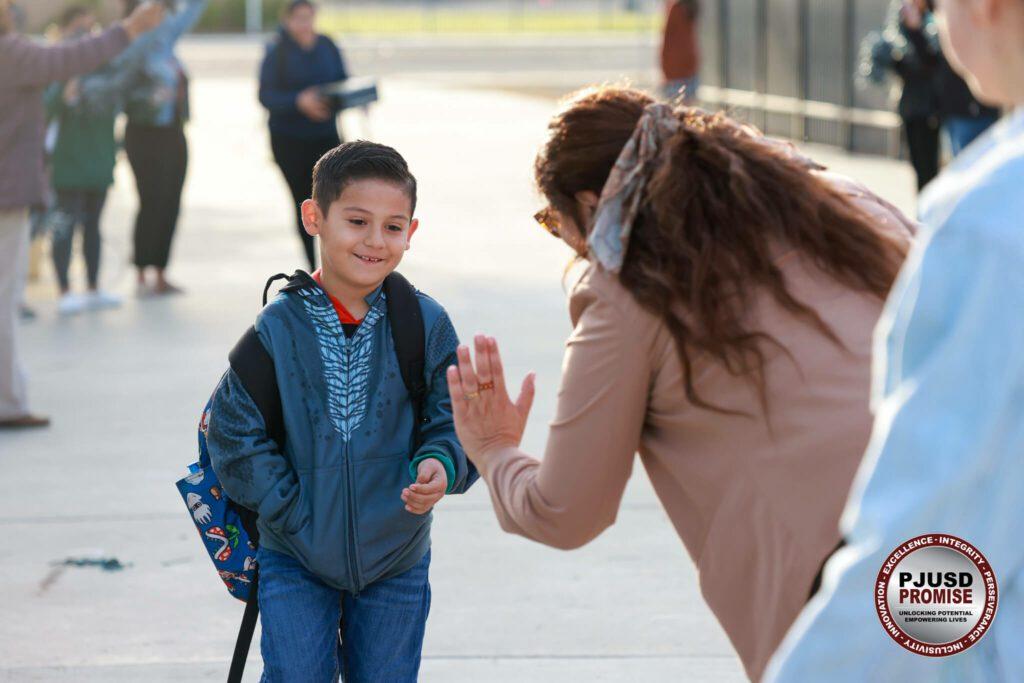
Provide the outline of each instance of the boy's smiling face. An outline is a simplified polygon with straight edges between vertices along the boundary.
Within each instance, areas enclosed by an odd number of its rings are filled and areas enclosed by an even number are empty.
[[[320,236],[320,250],[324,280],[349,290],[346,294],[364,296],[378,287],[389,274],[398,267],[419,222],[411,217],[412,203],[407,189],[402,185],[387,180],[365,179],[350,182],[330,206],[326,216],[315,200],[306,200],[302,207],[303,223],[308,234]]]

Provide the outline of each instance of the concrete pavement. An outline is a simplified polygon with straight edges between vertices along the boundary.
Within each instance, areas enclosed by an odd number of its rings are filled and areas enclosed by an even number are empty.
[[[187,58],[196,58],[190,172],[171,274],[188,294],[158,301],[133,298],[128,258],[133,184],[125,163],[120,164],[104,223],[106,284],[127,296],[123,309],[69,319],[57,318],[49,279],[30,290],[42,316],[21,329],[34,406],[55,418],[51,430],[0,435],[0,681],[216,681],[224,678],[241,612],[216,576],[173,485],[195,456],[195,425],[199,411],[226,365],[226,352],[256,314],[265,277],[302,265],[287,192],[270,158],[262,112],[254,102],[253,57],[238,53],[233,70],[203,65],[203,48],[191,42]],[[731,647],[699,595],[694,569],[639,467],[614,527],[584,549],[565,554],[500,532],[483,484],[440,505],[435,516],[432,578],[434,598],[422,672],[424,681],[736,681],[744,677]],[[539,202],[531,186],[531,163],[554,105],[549,99],[454,87],[398,75],[385,80],[368,131],[358,115],[345,117],[348,136],[370,135],[403,151],[420,180],[420,230],[401,270],[447,306],[462,337],[485,330],[502,340],[511,383],[532,369],[539,373],[539,392],[524,446],[539,455],[555,402],[563,342],[570,331],[561,281],[569,252],[531,222]],[[903,165],[813,149],[810,153],[839,171],[851,172],[903,207],[912,208],[913,178]],[[115,557],[129,566],[121,571],[54,566],[70,557]],[[259,656],[254,645],[248,680],[256,680]]]

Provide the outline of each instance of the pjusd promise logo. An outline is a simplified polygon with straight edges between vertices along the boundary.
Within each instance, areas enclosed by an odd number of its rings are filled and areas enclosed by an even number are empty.
[[[976,548],[962,539],[950,535],[932,534],[910,539],[891,552],[879,572],[875,588],[875,606],[882,625],[890,636],[904,648],[919,655],[941,657],[958,654],[977,643],[989,629],[995,616],[998,602],[998,589],[995,574],[984,555]]]

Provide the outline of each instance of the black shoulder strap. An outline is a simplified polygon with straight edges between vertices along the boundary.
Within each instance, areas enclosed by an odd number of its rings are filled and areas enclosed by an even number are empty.
[[[301,269],[296,271],[290,276],[284,273],[279,273],[270,277],[266,282],[262,297],[262,302],[263,306],[267,306],[269,291],[273,283],[278,280],[283,279],[288,281],[278,292],[287,292],[305,288],[313,288],[317,287],[316,281],[307,273]]]
[[[283,449],[285,434],[281,402],[276,377],[273,359],[259,339],[254,326],[250,326],[229,354],[230,365],[257,406],[264,420],[268,435]],[[257,567],[250,589],[250,595],[245,608],[233,654],[228,677],[228,683],[241,683],[244,670],[259,611],[258,598],[258,584],[259,572]],[[234,505],[243,526],[255,544],[259,544],[259,531],[256,523],[257,513],[239,505]]]
[[[281,400],[276,379],[274,361],[259,339],[255,327],[251,325],[229,354],[230,365],[259,409],[264,420],[268,435],[282,448],[284,444],[284,429]]]
[[[259,571],[257,566],[250,588],[250,595],[245,607],[230,666],[227,683],[241,683],[248,654],[256,627],[259,612],[258,593]]]
[[[384,292],[387,299],[388,314],[401,375],[413,403],[416,421],[415,444],[419,444],[419,431],[424,421],[423,414],[423,404],[427,391],[425,376],[425,334],[422,312],[415,288],[405,277],[393,271],[384,281]]]

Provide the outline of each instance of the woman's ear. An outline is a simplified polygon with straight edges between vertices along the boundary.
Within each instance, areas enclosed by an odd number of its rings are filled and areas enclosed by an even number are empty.
[[[316,236],[320,234],[324,217],[319,205],[317,202],[311,199],[306,199],[301,206],[301,212],[304,229],[310,236]]]
[[[586,190],[575,193],[574,197],[578,203],[590,209],[595,209],[599,202],[599,198],[598,194],[592,191]]]
[[[577,203],[577,208],[576,213],[579,220],[578,228],[581,235],[585,236],[589,231],[590,226],[594,220],[597,207],[599,203],[599,197],[595,192],[587,190],[575,193],[574,197]]]

